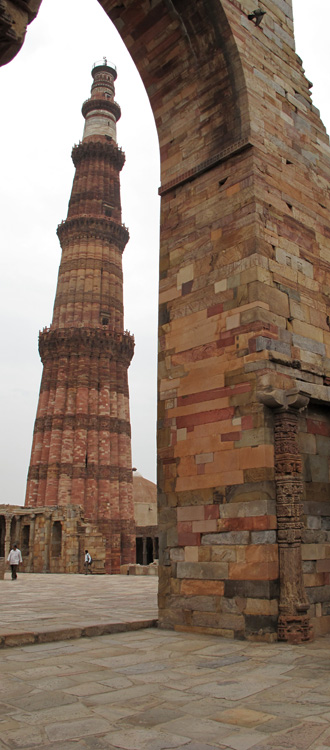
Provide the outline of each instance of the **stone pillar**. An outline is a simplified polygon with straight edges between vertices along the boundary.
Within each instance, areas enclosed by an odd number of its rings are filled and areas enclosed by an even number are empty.
[[[45,534],[44,538],[45,538],[44,561],[43,573],[50,573],[50,555],[51,533],[51,526],[52,518],[51,514],[46,514],[45,521]]]
[[[6,523],[5,530],[5,561],[6,561],[10,551],[11,543],[10,537],[12,516],[6,516],[5,519],[5,525]]]
[[[30,573],[34,572],[34,550],[35,528],[35,524],[36,516],[33,512],[30,517],[30,560],[29,571]]]
[[[302,502],[303,483],[302,478],[302,462],[297,441],[298,425],[298,415],[308,404],[309,398],[296,391],[276,391],[270,393],[258,394],[261,401],[274,410],[274,451],[277,527],[277,536],[279,551],[280,588],[278,630],[278,639],[291,643],[299,643],[312,640],[313,634],[308,613],[309,605],[304,587],[301,554]]]
[[[147,541],[146,537],[143,537],[143,565],[147,565]]]
[[[16,535],[14,540],[13,541],[14,544],[16,542],[19,548],[21,548],[21,543],[20,539],[21,533],[21,517],[18,515],[16,515],[15,518],[16,521],[15,534]]]

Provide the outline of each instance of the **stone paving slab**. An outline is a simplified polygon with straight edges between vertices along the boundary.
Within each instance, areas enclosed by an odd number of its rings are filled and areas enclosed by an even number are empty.
[[[330,746],[330,637],[326,636],[311,644],[292,646],[281,644],[257,644],[150,628],[85,639],[3,648],[0,654],[0,750],[171,750],[328,750]],[[313,676],[312,680],[300,673],[306,670]]]
[[[158,579],[154,577],[76,575],[18,574],[18,580],[12,581],[8,572],[0,583],[0,647],[95,636],[117,632],[155,626],[158,617],[157,604]]]

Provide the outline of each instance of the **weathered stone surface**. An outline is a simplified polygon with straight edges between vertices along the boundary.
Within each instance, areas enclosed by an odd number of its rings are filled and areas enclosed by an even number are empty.
[[[202,538],[202,544],[219,545],[227,545],[244,544],[248,544],[250,536],[249,531],[242,531],[240,532],[235,531],[231,532],[223,532],[216,534],[204,534]]]
[[[194,563],[178,562],[177,567],[177,574],[178,578],[202,580],[215,580],[228,578],[228,564],[224,562],[216,563]]]

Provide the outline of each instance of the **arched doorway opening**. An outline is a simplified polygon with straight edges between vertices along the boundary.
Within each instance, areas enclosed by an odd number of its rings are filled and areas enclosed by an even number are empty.
[[[15,446],[15,459],[7,441],[3,440],[2,449],[4,464],[3,487],[9,502],[23,504],[32,434],[41,372],[38,351],[38,331],[50,322],[60,255],[56,226],[65,218],[73,175],[73,165],[70,158],[71,147],[81,138],[84,123],[80,107],[89,94],[92,64],[105,53],[117,65],[116,97],[123,113],[118,125],[118,143],[127,156],[121,175],[123,220],[130,232],[130,240],[123,255],[125,325],[136,337],[135,353],[129,372],[133,454],[133,461],[150,480],[156,481],[155,434],[157,385],[157,309],[159,237],[159,149],[155,126],[145,90],[135,67],[122,41],[96,0],[75,0],[69,5],[61,0],[57,6],[42,4],[38,17],[28,28],[26,41],[20,53],[10,65],[2,68],[2,93],[7,106],[11,106],[11,128],[0,124],[0,139],[11,145],[13,158],[4,165],[0,191],[5,220],[2,229],[2,239],[7,249],[6,258],[15,252],[17,273],[14,280],[10,265],[4,257],[2,279],[7,278],[1,291],[11,308],[14,299],[15,312],[12,316],[12,337],[20,336],[22,347],[11,360],[11,378],[7,379],[3,419],[8,425],[14,411],[20,414],[20,429]],[[33,109],[33,117],[25,121],[25,137],[21,138],[21,110]],[[21,106],[16,111],[11,91],[20,89]],[[21,387],[21,360],[25,362],[24,391]],[[19,304],[26,299],[26,315],[20,315]],[[16,176],[20,172],[22,190],[17,191]],[[58,38],[61,38],[61,56],[58,60]],[[19,223],[14,220],[18,212],[21,218]],[[25,226],[25,232],[20,234],[19,226]],[[78,47],[73,46],[73,37],[77,39]],[[66,16],[65,30],[62,19]],[[73,70],[75,83],[72,87]]]

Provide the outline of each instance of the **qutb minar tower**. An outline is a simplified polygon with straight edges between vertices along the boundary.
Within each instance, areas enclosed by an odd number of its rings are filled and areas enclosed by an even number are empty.
[[[82,142],[73,148],[72,157],[76,169],[66,221],[60,224],[57,231],[62,250],[52,324],[39,333],[39,348],[43,369],[28,478],[25,505],[31,507],[77,504],[83,508],[85,520],[98,524],[106,541],[105,572],[118,573],[120,565],[135,561],[135,533],[132,491],[132,472],[128,380],[127,372],[133,355],[134,339],[124,328],[122,256],[129,234],[121,219],[120,181],[119,176],[126,157],[116,143],[116,124],[121,114],[119,105],[114,101],[114,82],[117,76],[115,67],[105,59],[93,67],[91,95],[82,108],[85,124]]]

